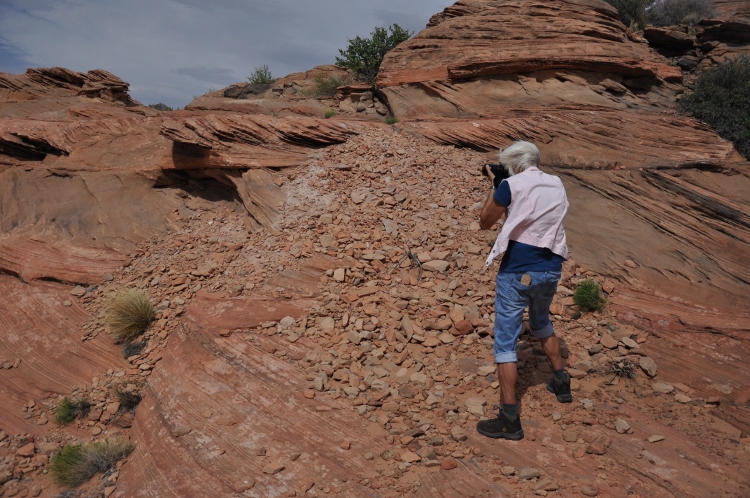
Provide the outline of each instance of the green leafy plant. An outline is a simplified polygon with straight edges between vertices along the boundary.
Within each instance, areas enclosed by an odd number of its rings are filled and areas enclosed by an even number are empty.
[[[726,61],[711,69],[704,71],[696,81],[694,91],[681,99],[679,103],[680,110],[690,114],[714,127],[717,133],[724,138],[733,142],[738,151],[746,158],[750,159],[750,57],[742,55]]]
[[[601,295],[599,284],[592,280],[585,280],[580,282],[574,294],[574,303],[580,307],[584,311],[595,311],[604,307],[605,301]]]
[[[393,24],[388,29],[377,27],[372,31],[369,38],[362,38],[358,36],[353,39],[348,40],[348,47],[344,50],[339,49],[340,57],[336,57],[336,65],[348,68],[353,72],[357,80],[373,84],[386,53],[402,42],[410,38],[413,33],[403,29],[397,24]]]
[[[134,444],[119,438],[115,438],[84,444],[65,445],[52,459],[50,463],[50,470],[55,481],[61,486],[76,487],[86,482],[98,472],[106,472],[114,467],[119,460],[128,456],[135,448]]]
[[[678,24],[685,24],[694,25],[704,19],[711,18],[717,15],[717,11],[712,0],[657,0],[652,4],[648,10],[648,20],[656,26],[666,26]]]
[[[385,123],[389,125],[392,125],[400,121],[399,120],[397,117],[393,116],[389,116],[385,118]]]
[[[337,112],[333,109],[327,109],[324,115],[326,119],[333,117],[336,113]]]
[[[644,29],[647,19],[647,10],[655,0],[604,0],[617,9],[621,22],[632,29]]]
[[[161,111],[171,111],[175,110],[171,107],[165,104],[160,102],[161,103],[153,104],[149,104],[148,107]]]
[[[273,77],[268,65],[264,65],[259,67],[255,67],[254,71],[251,74],[247,79],[249,83],[254,84],[271,84],[275,82],[277,78]]]
[[[77,418],[86,416],[90,410],[92,405],[87,399],[80,399],[72,400],[67,397],[65,397],[53,410],[55,420],[58,424],[63,425],[69,424]]]
[[[106,321],[116,339],[126,342],[131,342],[145,331],[149,324],[155,318],[155,310],[148,297],[144,292],[138,289],[124,289],[116,293],[109,299],[106,311]]]

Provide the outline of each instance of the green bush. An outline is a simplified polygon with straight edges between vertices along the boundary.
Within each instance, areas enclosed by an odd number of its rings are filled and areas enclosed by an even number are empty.
[[[594,280],[585,280],[580,282],[574,294],[574,303],[580,307],[584,311],[595,311],[603,308],[605,302],[600,293],[600,287]]]
[[[325,113],[325,115],[324,115],[326,119],[333,117],[336,113],[337,112],[333,109],[328,109]]]
[[[678,24],[686,24],[695,25],[701,20],[714,17],[717,13],[713,0],[658,0],[653,3],[648,11],[648,20],[656,26],[666,26]]]
[[[54,479],[59,485],[69,487],[76,487],[86,482],[98,472],[106,472],[115,466],[119,460],[129,455],[135,448],[134,444],[121,439],[110,439],[102,441],[82,444],[65,445],[52,459],[49,467]]]
[[[304,92],[311,97],[331,97],[336,95],[338,87],[348,85],[352,83],[352,78],[348,75],[343,77],[333,76],[328,77],[321,75],[319,75],[314,78],[314,84],[310,91]]]
[[[392,125],[400,121],[399,120],[397,117],[393,116],[389,116],[385,118],[385,123],[389,125]]]
[[[604,0],[617,9],[622,23],[633,29],[643,29],[646,24],[648,7],[650,7],[654,0]]]
[[[712,126],[720,136],[733,142],[738,151],[746,158],[750,160],[750,57],[742,55],[726,61],[713,68],[706,71],[696,80],[694,91],[681,99],[679,103],[681,111],[689,113]]]
[[[136,289],[124,289],[114,294],[109,300],[106,312],[106,321],[116,339],[126,342],[131,342],[145,331],[149,324],[154,319],[155,311],[148,297],[143,291]]]
[[[275,82],[277,78],[273,77],[269,68],[267,64],[259,67],[255,67],[254,71],[251,74],[247,79],[249,83],[254,84],[271,84]]]
[[[126,391],[116,386],[113,390],[115,397],[120,403],[120,409],[124,411],[131,411],[135,409],[142,399],[142,395],[136,392],[132,392]]]
[[[161,103],[153,104],[149,104],[148,107],[161,111],[173,111],[173,108],[165,104],[160,102]]]
[[[393,24],[387,29],[377,26],[371,33],[371,38],[356,37],[349,40],[346,50],[339,49],[340,57],[336,57],[336,65],[350,69],[358,80],[372,84],[377,76],[383,59],[387,52],[391,50],[404,41],[411,37],[413,33],[403,29],[397,24]]]
[[[77,418],[86,416],[90,410],[91,404],[88,400],[82,399],[72,400],[66,397],[53,409],[55,420],[58,424],[63,425],[69,424]]]

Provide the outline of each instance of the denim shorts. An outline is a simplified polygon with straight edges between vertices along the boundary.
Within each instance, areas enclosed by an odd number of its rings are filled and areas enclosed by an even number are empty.
[[[496,287],[494,335],[494,351],[495,363],[508,363],[517,361],[516,346],[522,327],[524,309],[528,306],[529,310],[529,324],[532,335],[538,338],[544,338],[552,336],[554,332],[553,326],[549,319],[549,308],[555,295],[558,283],[561,277],[561,271],[545,271],[535,272],[531,271],[524,273],[498,273],[496,280]],[[528,286],[521,282],[525,275],[531,278]]]

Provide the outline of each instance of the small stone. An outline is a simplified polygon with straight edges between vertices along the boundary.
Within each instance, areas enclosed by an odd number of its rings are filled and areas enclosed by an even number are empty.
[[[16,450],[16,455],[22,457],[29,457],[34,456],[36,447],[34,443],[29,443],[21,447]]]
[[[69,300],[65,300],[62,302],[63,306],[67,307],[71,307],[72,306],[72,302]]]
[[[406,451],[400,455],[401,460],[404,462],[413,463],[421,461],[421,457],[415,453],[414,453],[410,451]]]
[[[467,438],[467,434],[465,430],[461,427],[459,426],[455,426],[450,429],[451,436],[454,440],[459,442],[461,441],[465,441]]]
[[[103,491],[104,497],[104,498],[108,498],[113,494],[116,489],[116,486],[107,486],[109,487],[105,487]]]
[[[540,491],[538,490],[549,491],[555,491],[559,488],[557,484],[549,478],[545,477],[540,479],[535,486],[535,490]]]
[[[656,382],[652,384],[652,388],[655,392],[663,394],[669,394],[673,392],[675,387],[671,385],[663,382]]]
[[[455,469],[458,465],[457,461],[453,458],[446,458],[440,462],[440,466],[445,470],[450,470]]]
[[[511,466],[503,466],[505,467],[501,467],[500,471],[502,475],[507,476],[511,476],[515,474],[516,472],[516,468]]]
[[[102,429],[100,427],[96,426],[94,426],[91,430],[91,434],[94,436],[96,436],[102,433]]]
[[[578,431],[573,428],[569,428],[563,431],[563,437],[564,441],[573,443],[577,441],[578,439]]]
[[[255,480],[251,478],[248,478],[235,482],[232,487],[236,493],[242,493],[247,490],[252,488],[255,484]]]
[[[79,297],[83,297],[86,293],[86,289],[82,286],[78,286],[74,287],[69,293],[74,296]]]
[[[540,473],[537,469],[533,468],[523,468],[519,473],[519,480],[529,480],[535,478],[540,477]]]
[[[604,347],[608,349],[615,349],[618,345],[618,341],[608,334],[603,334],[600,340],[600,344]]]
[[[689,403],[691,400],[691,398],[685,394],[679,393],[675,395],[675,401],[676,401],[683,404]]]
[[[661,441],[665,439],[665,437],[660,435],[653,435],[648,438],[648,442],[653,443]]]
[[[584,446],[580,446],[573,450],[572,455],[575,458],[582,458],[586,453],[586,447]]]
[[[627,421],[621,418],[618,418],[615,423],[615,427],[616,431],[620,434],[624,434],[628,432],[630,430],[630,426]]]
[[[185,425],[177,425],[172,431],[172,435],[175,437],[180,437],[185,435],[191,432],[192,430],[189,426]]]
[[[591,486],[583,486],[581,489],[581,494],[588,497],[594,497],[598,496],[599,492],[600,491],[596,488]]]
[[[349,450],[351,447],[351,442],[347,440],[348,441],[344,441],[339,445],[341,449],[345,450]]]
[[[657,366],[653,359],[646,357],[641,357],[639,360],[639,365],[644,372],[651,377],[656,376],[657,372]]]
[[[440,260],[433,260],[422,264],[422,268],[427,271],[436,272],[443,272],[447,270],[450,265],[450,263],[446,261]]]
[[[282,464],[278,462],[272,462],[263,467],[263,472],[267,474],[274,475],[284,470],[285,466]]]
[[[586,449],[586,453],[598,455],[603,455],[607,452],[607,448],[609,444],[608,438],[604,436],[599,436],[590,443]]]

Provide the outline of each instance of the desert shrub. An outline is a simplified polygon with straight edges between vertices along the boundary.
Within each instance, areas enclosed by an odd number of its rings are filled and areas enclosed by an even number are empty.
[[[92,405],[85,399],[80,399],[72,400],[67,397],[65,397],[53,410],[55,420],[58,424],[63,425],[69,424],[79,417],[83,417],[87,415]]]
[[[741,55],[704,72],[696,81],[694,91],[681,99],[679,104],[682,111],[690,114],[714,127],[717,133],[724,138],[733,142],[738,151],[746,158],[750,159],[750,58],[746,55]]]
[[[52,459],[49,468],[55,481],[61,486],[76,487],[84,483],[99,472],[106,472],[115,466],[118,461],[127,456],[134,450],[135,445],[122,439],[109,439],[103,441],[81,444],[65,445]]]
[[[109,300],[106,312],[106,321],[116,339],[127,342],[131,342],[145,331],[155,315],[155,310],[148,297],[143,291],[136,289],[124,289],[114,294]]]
[[[347,85],[352,83],[352,78],[348,75],[343,77],[333,76],[328,77],[323,75],[319,75],[314,78],[314,86],[306,93],[312,97],[331,97],[336,95],[337,88],[341,86]]]
[[[634,378],[636,374],[636,364],[632,361],[628,359],[620,359],[622,360],[615,361],[610,364],[610,369],[611,373],[619,377]]]
[[[127,341],[122,344],[122,349],[123,357],[126,358],[140,354],[147,345],[147,341]]]
[[[584,311],[595,311],[600,309],[604,306],[605,302],[601,295],[599,284],[592,280],[585,280],[580,282],[574,294],[574,303],[580,307]]]
[[[113,390],[115,397],[120,403],[120,409],[124,411],[131,411],[135,409],[142,400],[142,395],[136,392],[129,392],[122,389],[116,386]]]
[[[642,29],[645,27],[647,18],[647,10],[654,0],[604,0],[617,9],[621,22],[627,26],[634,29]]]
[[[333,117],[336,113],[334,109],[328,109],[325,113],[324,115],[326,119]]]
[[[160,102],[161,103],[153,104],[149,104],[148,107],[161,111],[171,111],[174,109],[173,108],[165,104]]]
[[[665,26],[683,23],[686,24],[695,25],[701,20],[714,17],[717,13],[713,0],[656,0],[648,10],[648,20],[653,24],[657,26]]]
[[[393,116],[389,116],[385,118],[385,123],[389,125],[392,125],[398,122],[399,120],[397,117]]]
[[[349,40],[346,50],[339,49],[340,57],[336,57],[336,65],[350,69],[358,80],[372,84],[377,76],[383,59],[388,52],[404,41],[411,37],[413,33],[403,29],[397,24],[393,24],[387,29],[377,26],[371,33],[371,38],[362,38],[358,36]]]
[[[273,77],[269,68],[267,64],[259,67],[256,67],[249,77],[247,77],[248,82],[252,84],[271,84],[275,82],[277,78]]]

